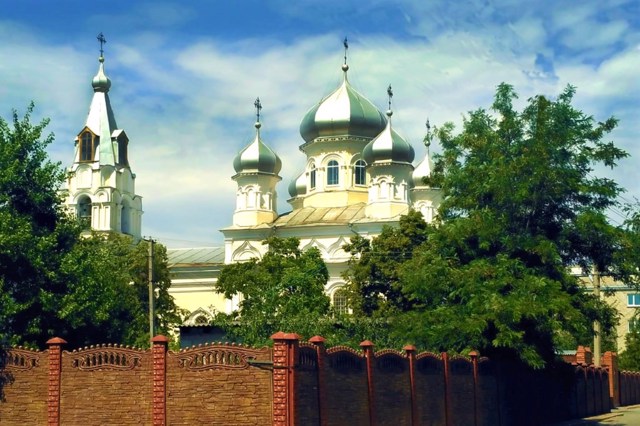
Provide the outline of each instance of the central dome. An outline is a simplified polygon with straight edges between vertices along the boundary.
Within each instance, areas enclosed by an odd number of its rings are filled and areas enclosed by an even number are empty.
[[[319,137],[344,136],[356,136],[372,138],[378,135],[385,127],[387,121],[383,113],[378,110],[371,102],[353,88],[348,82],[347,75],[348,65],[343,65],[344,76],[342,84],[332,93],[326,97],[308,111],[301,122],[300,133],[303,139],[308,143]]]

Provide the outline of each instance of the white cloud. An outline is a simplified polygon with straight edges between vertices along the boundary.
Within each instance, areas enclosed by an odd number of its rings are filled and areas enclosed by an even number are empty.
[[[274,35],[230,41],[215,36],[182,38],[178,43],[160,29],[182,26],[193,17],[188,10],[163,26],[146,25],[141,30],[118,23],[127,33],[108,45],[105,68],[113,83],[110,94],[117,121],[131,138],[130,157],[139,192],[144,198],[143,234],[163,238],[171,246],[221,243],[220,228],[230,225],[235,202],[232,161],[236,153],[254,138],[254,100],[258,95],[264,103],[262,137],[283,159],[282,181],[278,188],[281,211],[287,210],[288,184],[301,170],[306,159],[297,149],[302,142],[298,132],[299,123],[307,110],[341,83],[342,29],[282,41]],[[521,95],[520,104],[536,93],[555,95],[569,82],[578,86],[577,105],[601,119],[613,114],[624,119],[614,136],[627,149],[640,156],[631,136],[638,134],[637,115],[639,51],[635,45],[609,55],[604,61],[586,62],[584,56],[569,57],[554,44],[557,35],[578,45],[585,32],[594,31],[593,45],[609,47],[616,37],[631,40],[624,20],[612,20],[597,31],[582,27],[569,14],[556,16],[556,11],[519,10],[522,2],[499,2],[487,8],[481,2],[466,8],[416,2],[399,2],[411,38],[360,32],[349,45],[349,78],[353,85],[381,109],[386,110],[386,85],[393,84],[394,128],[415,146],[420,160],[427,116],[437,126],[448,120],[459,123],[465,111],[490,106],[496,85],[503,81],[511,83]],[[5,117],[12,107],[22,107],[35,98],[43,115],[52,117],[52,128],[59,138],[51,148],[52,157],[69,164],[74,136],[83,127],[91,95],[90,80],[98,68],[95,56],[61,44],[34,37],[31,29],[0,21],[0,38],[11,37],[12,42],[0,44],[0,110]],[[640,177],[627,161],[613,174],[634,189]],[[535,63],[539,54],[550,61],[551,73]],[[126,15],[130,21],[143,17],[146,5]],[[589,20],[599,10],[593,7],[575,15]],[[92,20],[112,18],[100,15]]]

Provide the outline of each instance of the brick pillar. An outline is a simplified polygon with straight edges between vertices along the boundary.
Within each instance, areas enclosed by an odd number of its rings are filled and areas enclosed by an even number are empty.
[[[314,336],[308,341],[315,346],[317,357],[317,369],[318,391],[319,426],[327,426],[327,414],[326,405],[327,401],[326,394],[326,380],[325,376],[326,372],[325,370],[326,354],[325,339],[320,336]]]
[[[473,369],[474,394],[474,419],[476,426],[480,423],[479,419],[478,406],[478,362],[479,353],[476,351],[471,351],[469,354],[472,363]]]
[[[576,363],[584,365],[589,365],[593,364],[593,355],[591,351],[590,347],[578,346],[576,353]]]
[[[414,345],[407,345],[402,348],[405,352],[409,362],[410,383],[411,405],[411,422],[412,426],[416,426],[420,424],[419,423],[417,408],[417,399],[415,377],[416,349]]]
[[[270,337],[274,342],[273,353],[273,426],[294,426],[296,420],[295,395],[295,368],[298,355],[299,335],[292,333],[277,332]]]
[[[376,414],[375,397],[374,388],[373,365],[374,351],[373,353],[374,344],[370,341],[366,340],[360,343],[360,347],[362,348],[365,358],[366,362],[366,368],[368,388],[368,397],[370,426],[376,426],[377,423],[376,418]]]
[[[445,424],[448,426],[452,424],[452,415],[450,405],[451,398],[450,395],[451,390],[450,381],[450,373],[449,358],[447,352],[442,352],[441,355],[443,362],[444,377],[445,393],[444,397],[445,399]]]
[[[152,347],[153,376],[152,393],[152,422],[153,426],[166,426],[166,356],[168,347],[169,339],[161,334],[151,339]]]
[[[60,406],[61,386],[62,354],[62,345],[68,343],[63,339],[55,337],[45,342],[48,346],[49,360],[48,396],[47,401],[47,422],[48,426],[60,426]]]
[[[603,354],[601,365],[607,369],[608,373],[609,385],[609,394],[612,407],[620,407],[619,379],[619,372],[617,362],[617,354],[614,352],[608,351]]]

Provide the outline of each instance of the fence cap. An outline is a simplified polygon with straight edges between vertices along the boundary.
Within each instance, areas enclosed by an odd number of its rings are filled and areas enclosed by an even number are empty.
[[[163,335],[158,335],[149,340],[153,343],[167,343],[171,340],[169,338]]]
[[[359,346],[364,349],[368,348],[372,348],[375,346],[374,343],[368,340],[364,340],[366,341],[361,342]]]
[[[414,352],[416,351],[416,347],[413,345],[405,345],[402,349],[406,352]]]
[[[324,343],[325,341],[325,339],[321,336],[318,335],[311,337],[309,340],[310,343],[318,344],[319,343]]]
[[[63,345],[68,343],[67,341],[61,338],[57,337],[53,337],[46,342],[47,345]]]
[[[279,331],[274,334],[271,337],[272,340],[300,340],[300,336],[295,333],[285,333],[281,331]]]

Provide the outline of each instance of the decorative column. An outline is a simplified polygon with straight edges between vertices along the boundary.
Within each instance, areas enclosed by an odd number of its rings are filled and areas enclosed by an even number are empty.
[[[469,353],[469,356],[471,359],[473,370],[474,397],[474,420],[476,425],[480,424],[479,418],[478,407],[478,392],[479,394],[478,385],[478,362],[479,352],[474,350]]]
[[[47,410],[47,424],[50,426],[60,426],[60,403],[61,389],[62,345],[68,343],[63,339],[55,337],[46,342],[49,348],[49,372],[48,387]]]
[[[617,354],[614,352],[608,351],[604,353],[602,361],[602,366],[607,369],[608,373],[609,387],[609,393],[611,404],[613,408],[620,406],[619,382],[619,372],[617,362]]]
[[[163,335],[159,335],[151,338],[152,348],[153,375],[152,396],[152,422],[153,426],[162,426],[166,425],[166,355],[168,347],[169,339]]]
[[[317,369],[318,391],[318,399],[319,421],[320,426],[327,426],[327,414],[326,405],[327,401],[326,394],[325,366],[326,354],[325,339],[320,336],[314,336],[308,341],[315,346],[317,357]]]
[[[368,387],[368,395],[370,426],[376,426],[376,415],[375,396],[374,389],[373,366],[373,359],[374,355],[373,351],[374,345],[371,341],[366,340],[359,344],[363,351],[365,357],[366,363],[366,368]]]
[[[441,355],[443,362],[444,377],[445,391],[445,424],[448,426],[452,424],[451,402],[451,398],[450,391],[451,393],[450,376],[450,371],[449,358],[447,352],[442,352]]]
[[[414,426],[420,425],[419,424],[417,409],[417,399],[415,377],[416,349],[414,345],[407,345],[403,347],[403,348],[409,361],[410,384],[411,402],[411,424]]]
[[[299,336],[294,333],[277,332],[270,337],[274,342],[273,353],[273,426],[294,426],[296,417],[295,396],[295,367],[298,355]]]

